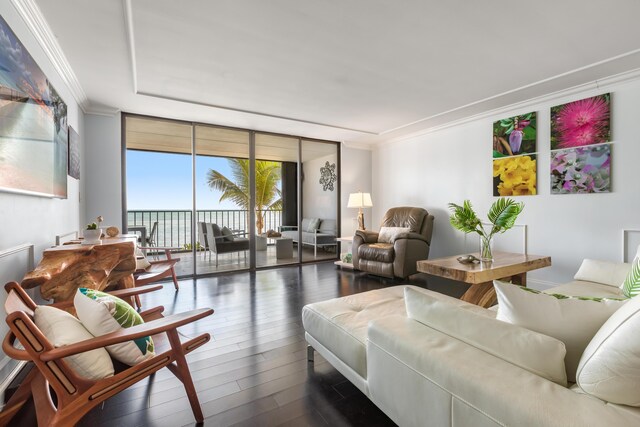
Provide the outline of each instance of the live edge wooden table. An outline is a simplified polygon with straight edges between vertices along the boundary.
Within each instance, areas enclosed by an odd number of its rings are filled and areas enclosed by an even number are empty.
[[[489,263],[483,263],[463,264],[457,261],[458,255],[454,256],[429,260],[417,261],[417,271],[424,273],[462,282],[472,285],[460,299],[484,307],[490,307],[496,303],[496,295],[492,280],[503,280],[526,286],[526,272],[551,265],[551,258],[547,256],[531,255],[502,252],[494,252],[494,260]],[[480,257],[477,252],[475,256]]]
[[[126,236],[113,238],[103,238],[101,244],[91,244],[87,245],[75,244],[59,246],[47,249],[43,253],[43,258],[34,270],[26,274],[21,284],[25,288],[30,289],[39,286],[42,297],[48,300],[52,299],[56,302],[72,300],[78,287],[84,287],[98,290],[102,290],[110,285],[115,285],[119,288],[134,288],[134,281],[133,274],[136,268],[136,260],[135,251],[137,239]]]

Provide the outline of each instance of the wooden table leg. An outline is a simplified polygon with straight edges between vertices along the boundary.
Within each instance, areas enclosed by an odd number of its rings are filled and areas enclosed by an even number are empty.
[[[461,298],[461,300],[483,307],[487,308],[492,306],[496,303],[497,299],[495,290],[492,282],[486,282],[478,284],[472,285],[469,288]]]
[[[513,276],[511,277],[512,281],[512,283],[522,286],[526,287],[527,285],[526,272],[525,273],[521,273]]]
[[[472,284],[461,298],[461,300],[487,308],[493,306],[497,301],[497,297],[492,281],[473,285]],[[506,278],[498,279],[502,281],[509,281],[517,285],[524,286],[526,287],[526,273],[520,273]]]

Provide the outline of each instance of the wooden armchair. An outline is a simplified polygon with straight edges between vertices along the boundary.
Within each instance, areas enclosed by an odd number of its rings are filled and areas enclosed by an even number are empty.
[[[136,270],[134,274],[134,280],[135,286],[141,286],[149,284],[170,276],[171,276],[176,290],[179,290],[179,286],[174,266],[181,259],[177,258],[172,258],[171,250],[177,248],[161,247],[139,247],[143,251],[150,249],[157,250],[164,250],[166,256],[166,260],[149,261],[149,266],[143,269]]]
[[[7,403],[0,415],[0,425],[6,425],[32,395],[39,426],[65,426],[74,425],[91,409],[133,384],[166,367],[183,382],[196,422],[203,422],[203,416],[186,360],[184,355],[210,341],[210,335],[206,333],[181,343],[177,328],[211,315],[214,311],[210,308],[194,310],[165,317],[162,316],[163,307],[157,307],[140,313],[146,323],[62,347],[55,348],[36,326],[33,320],[36,305],[18,283],[11,282],[4,286],[8,294],[5,306],[8,315],[6,320],[10,330],[5,337],[2,346],[4,352],[14,359],[34,362],[35,366]],[[154,334],[156,356],[141,363],[118,372],[114,376],[95,381],[78,376],[63,359],[68,356]],[[161,286],[128,289],[111,293],[121,298],[134,296],[162,288]],[[54,305],[60,308],[72,306],[73,302],[69,301]],[[17,348],[14,344],[17,339],[25,350]],[[51,388],[55,394],[57,406],[53,403]]]

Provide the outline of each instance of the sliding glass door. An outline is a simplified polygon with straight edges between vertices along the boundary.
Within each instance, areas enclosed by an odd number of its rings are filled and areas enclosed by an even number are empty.
[[[141,245],[157,247],[171,247],[181,258],[177,271],[179,276],[198,275],[316,261],[336,258],[336,238],[339,228],[339,144],[334,142],[305,139],[298,137],[195,123],[176,121],[126,114],[123,120],[123,158],[126,165],[123,188],[126,211],[123,216],[130,232],[139,233]],[[153,256],[160,256],[161,250],[151,248],[147,253]]]
[[[133,116],[125,116],[124,120],[126,148],[125,154],[126,174],[122,179],[126,184],[126,213],[124,220],[130,233],[138,233],[140,246],[152,248],[144,251],[148,257],[155,258],[164,256],[162,251],[153,248],[170,247],[182,252],[189,252],[193,246],[192,231],[193,216],[192,177],[192,125],[188,123],[153,118]],[[180,276],[193,275],[193,258],[186,257],[176,265],[176,273]]]
[[[251,201],[249,190],[249,154],[250,132],[246,131],[203,125],[195,125],[195,177],[197,246],[196,274],[203,274],[235,270],[250,268],[250,235],[249,212]]]
[[[297,233],[298,215],[298,194],[297,177],[299,149],[299,138],[293,137],[261,133],[256,132],[255,137],[255,195],[256,237],[256,267],[262,267],[295,263],[299,261],[298,251],[293,248],[298,239]]]

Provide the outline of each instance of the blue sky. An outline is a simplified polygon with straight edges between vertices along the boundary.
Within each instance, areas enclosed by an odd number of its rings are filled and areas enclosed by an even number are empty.
[[[127,210],[192,210],[191,175],[192,167],[190,155],[127,150]],[[207,172],[211,169],[217,170],[227,177],[231,175],[227,160],[223,158],[203,156],[198,156],[196,160],[196,187],[197,209],[239,209],[236,205],[227,201],[219,203],[221,192],[211,190],[206,183]]]

